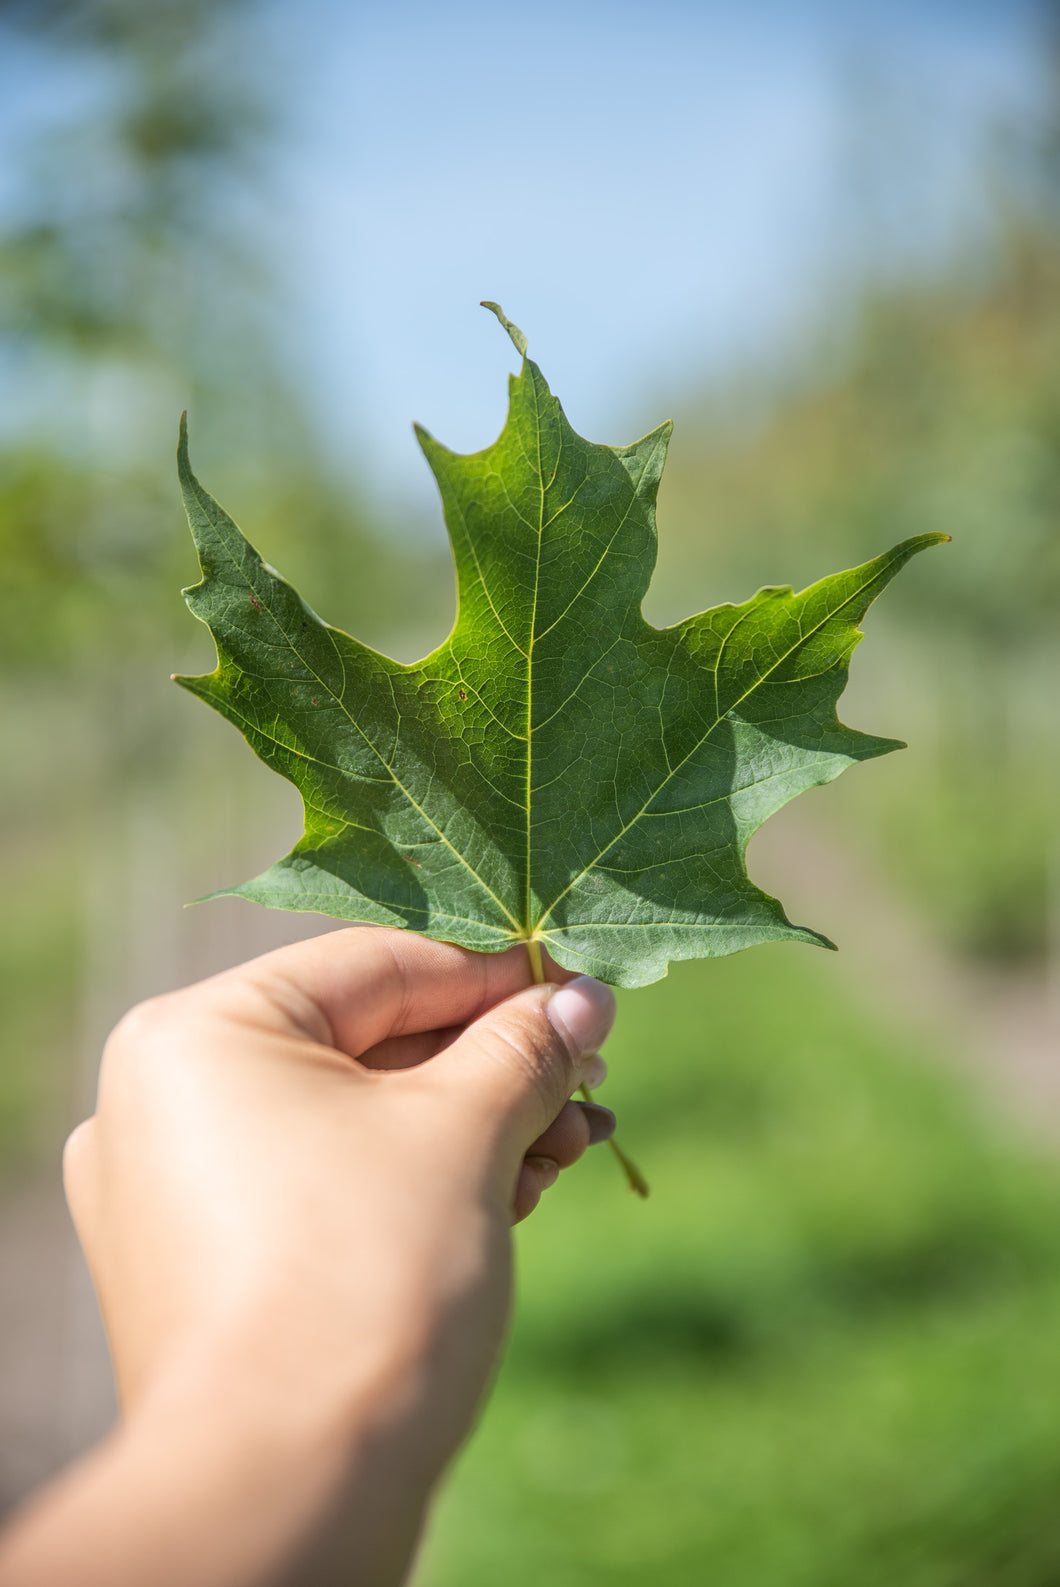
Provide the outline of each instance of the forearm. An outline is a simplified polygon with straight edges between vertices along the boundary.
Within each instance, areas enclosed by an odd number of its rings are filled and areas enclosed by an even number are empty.
[[[333,1579],[353,1587],[395,1587],[405,1578],[436,1473],[418,1431],[422,1414],[414,1388],[393,1378],[366,1384],[357,1404],[302,1407],[293,1394],[269,1395],[256,1380],[239,1372],[172,1375],[111,1438],[54,1484],[14,1522],[0,1548],[0,1587],[144,1587],[252,1587],[310,1580],[319,1587]]]

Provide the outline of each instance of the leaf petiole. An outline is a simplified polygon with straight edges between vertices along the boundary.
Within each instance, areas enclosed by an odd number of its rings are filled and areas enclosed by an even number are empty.
[[[639,1168],[612,1137],[607,1143],[622,1169],[626,1178],[630,1190],[643,1199],[647,1199],[650,1192],[648,1183]],[[528,940],[527,947],[534,984],[543,984],[546,980],[542,958],[540,941]],[[580,1086],[580,1093],[585,1100],[591,1103],[593,1099],[590,1089],[584,1084]]]
[[[540,940],[528,940],[527,949],[531,967],[534,984],[544,984],[546,977],[544,971]]]

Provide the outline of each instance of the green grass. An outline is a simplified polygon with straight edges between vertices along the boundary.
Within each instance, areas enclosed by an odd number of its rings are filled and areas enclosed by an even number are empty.
[[[749,1587],[1053,1587],[1060,1578],[1060,1420],[1051,1401],[1060,1370],[1060,1188],[1050,1172],[992,1130],[955,1083],[841,994],[842,969],[832,957],[786,947],[674,970],[667,982],[624,998],[606,1097],[620,1113],[623,1139],[653,1180],[653,1199],[643,1206],[626,1194],[608,1153],[599,1151],[564,1180],[520,1235],[520,1298],[511,1348],[491,1405],[438,1509],[418,1579],[419,1587],[632,1585]]]

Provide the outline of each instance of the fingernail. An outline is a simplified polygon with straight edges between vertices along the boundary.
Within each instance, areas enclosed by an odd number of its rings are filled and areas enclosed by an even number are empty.
[[[575,1059],[594,1052],[604,1041],[614,1022],[616,1007],[614,992],[603,983],[587,976],[579,976],[555,992],[546,1005],[547,1016],[566,1043],[571,1056]]]
[[[591,1090],[595,1090],[604,1083],[608,1074],[607,1064],[600,1054],[594,1054],[590,1060],[584,1076],[583,1084]]]
[[[616,1128],[616,1116],[610,1109],[594,1103],[580,1102],[580,1106],[588,1122],[590,1145],[599,1144],[608,1140],[613,1136]]]
[[[533,1167],[540,1181],[542,1190],[550,1188],[555,1184],[560,1172],[559,1165],[554,1159],[544,1156],[533,1155],[526,1158],[526,1163]]]

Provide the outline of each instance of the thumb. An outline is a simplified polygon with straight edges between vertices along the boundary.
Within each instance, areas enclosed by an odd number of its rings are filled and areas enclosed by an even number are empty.
[[[616,1007],[614,993],[606,984],[582,975],[563,986],[539,985],[510,997],[473,1022],[430,1066],[435,1078],[455,1083],[479,1120],[521,1155],[552,1122],[582,1081],[591,1059],[612,1028]]]

